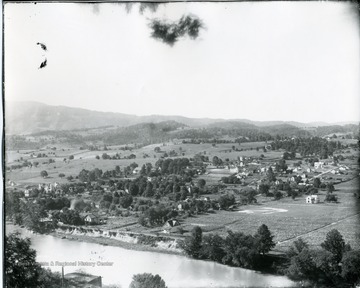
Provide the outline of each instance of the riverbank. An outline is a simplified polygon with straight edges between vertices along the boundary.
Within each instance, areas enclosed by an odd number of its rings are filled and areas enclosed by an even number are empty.
[[[57,229],[54,233],[49,234],[55,237],[75,241],[93,243],[103,245],[123,248],[128,250],[152,252],[176,255],[187,257],[186,253],[180,248],[177,240],[169,237],[155,236],[137,234],[121,231],[116,232],[89,228],[76,228],[70,227],[74,230]],[[251,269],[252,271],[270,275],[283,276],[284,274],[284,269],[286,266],[288,261],[284,254],[271,252],[266,255],[262,255],[261,264],[257,269]],[[206,259],[199,259],[208,262],[213,262],[213,261]],[[98,234],[100,230],[102,234]]]
[[[100,230],[93,227],[86,227],[64,226],[61,229],[59,228],[52,232],[47,234],[56,238],[77,242],[83,242],[101,245],[121,248],[132,251],[140,251],[182,256],[183,256],[189,259],[196,260],[188,257],[184,251],[180,248],[177,240],[169,237],[154,236],[139,234],[135,234],[123,231]],[[261,261],[264,264],[262,268],[256,269],[246,269],[252,271],[266,275],[280,276],[284,275],[283,270],[285,262],[284,254],[274,253],[270,253],[264,256]],[[203,261],[220,264],[226,267],[232,267],[211,260],[201,259]],[[12,225],[20,228],[19,226],[11,224]]]
[[[57,228],[57,231],[49,233],[49,235],[59,238],[74,241],[93,243],[108,246],[118,247],[123,248],[129,250],[140,251],[155,252],[176,255],[186,256],[184,252],[178,248],[179,249],[169,248],[169,246],[172,247],[177,244],[175,239],[171,244],[170,242],[156,241],[156,246],[152,245],[147,245],[138,242],[136,237],[128,237],[133,239],[133,241],[122,241],[118,239],[115,239],[111,237],[95,236],[84,235],[80,234],[75,234],[75,235],[68,233],[60,231]]]

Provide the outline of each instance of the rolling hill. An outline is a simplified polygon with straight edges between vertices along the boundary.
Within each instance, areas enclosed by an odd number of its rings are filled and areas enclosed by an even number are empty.
[[[116,130],[119,128],[145,123],[158,123],[170,121],[174,121],[182,125],[188,126],[195,129],[202,128],[209,130],[211,135],[222,134],[229,132],[236,135],[242,132],[257,131],[272,134],[296,135],[309,136],[307,128],[311,127],[313,131],[320,130],[322,134],[335,132],[339,131],[344,132],[348,130],[354,131],[354,126],[357,127],[358,123],[355,125],[333,125],[321,122],[317,123],[303,123],[291,121],[255,121],[244,119],[234,119],[230,120],[205,118],[191,118],[180,116],[169,116],[159,115],[139,116],[121,113],[105,112],[93,111],[79,108],[75,108],[63,106],[53,106],[31,101],[25,102],[18,102],[6,101],[5,106],[5,129],[6,135],[26,135],[46,131],[68,131],[91,128],[112,126]],[[126,133],[122,129],[120,133]]]

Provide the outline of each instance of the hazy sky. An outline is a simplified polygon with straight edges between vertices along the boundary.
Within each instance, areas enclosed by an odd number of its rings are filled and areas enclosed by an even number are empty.
[[[101,111],[109,111],[140,115],[156,114],[219,118],[245,118],[253,120],[290,120],[306,122],[315,121],[360,121],[360,57],[359,24],[355,7],[349,3],[326,2],[287,2],[243,3],[173,3],[160,6],[155,14],[148,11],[141,15],[135,5],[129,14],[123,5],[115,4],[5,3],[5,100],[31,100],[53,105],[63,105]],[[193,14],[200,18],[205,26],[196,40],[182,38],[172,47],[152,38],[148,24],[151,18],[178,20],[183,14]],[[37,42],[44,42],[49,50],[45,53],[37,46]],[[46,56],[49,65],[43,69],[37,69]]]

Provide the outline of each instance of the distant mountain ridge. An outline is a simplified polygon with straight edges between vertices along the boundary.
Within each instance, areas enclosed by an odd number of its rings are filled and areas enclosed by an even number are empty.
[[[216,127],[230,129],[238,126],[251,128],[258,127],[267,127],[276,126],[279,130],[283,124],[288,128],[291,126],[299,128],[325,126],[334,125],[322,122],[304,123],[289,121],[255,121],[244,119],[233,119],[229,120],[223,119],[199,118],[190,118],[182,116],[169,116],[159,115],[139,116],[122,113],[91,111],[86,109],[63,106],[54,106],[32,101],[21,102],[5,101],[5,130],[7,135],[28,134],[51,130],[69,130],[91,128],[106,126],[111,126],[124,127],[144,123],[158,123],[166,121],[175,121],[190,127]],[[359,124],[355,122],[347,122],[343,124],[355,123]]]

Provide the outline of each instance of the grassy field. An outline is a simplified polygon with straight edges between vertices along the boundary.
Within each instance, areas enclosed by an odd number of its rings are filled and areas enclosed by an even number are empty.
[[[135,161],[140,167],[144,164],[149,163],[153,164],[161,157],[162,153],[154,153],[154,147],[160,147],[162,151],[169,153],[171,150],[175,150],[180,157],[184,157],[191,158],[200,153],[209,157],[210,161],[215,155],[224,160],[228,157],[230,161],[235,160],[240,156],[251,156],[258,157],[262,154],[265,154],[265,161],[281,156],[281,152],[271,152],[264,153],[262,150],[256,151],[255,147],[262,147],[267,143],[263,142],[256,142],[242,143],[238,148],[247,149],[253,148],[253,150],[239,151],[233,151],[231,147],[235,144],[218,144],[214,147],[210,144],[175,144],[171,142],[167,143],[158,143],[127,151],[120,150],[125,145],[109,146],[107,151],[98,151],[80,150],[80,148],[60,146],[55,150],[48,148],[33,150],[6,151],[6,165],[19,164],[16,160],[23,159],[33,163],[38,162],[39,166],[27,167],[13,170],[6,173],[6,179],[14,181],[21,184],[46,183],[56,182],[63,183],[67,181],[66,177],[70,175],[76,177],[82,169],[91,170],[97,168],[104,170],[113,170],[118,164],[122,169]],[[228,172],[221,176],[219,173],[210,177],[205,177],[208,183],[216,183],[224,176],[229,176]],[[101,157],[104,152],[111,156],[119,153],[122,159],[116,160],[104,160]],[[43,153],[49,156],[44,158],[30,157],[33,152],[35,156],[39,153]],[[40,176],[41,170],[46,170],[50,176],[45,179]],[[131,154],[136,154],[136,159],[124,159]],[[57,176],[61,173],[66,175],[64,180]],[[55,160],[55,163],[48,164],[49,159]],[[69,161],[70,155],[74,156],[74,159]],[[145,153],[150,157],[144,158]],[[98,155],[100,159],[94,158]],[[65,157],[68,161],[63,161]]]
[[[353,246],[358,246],[359,239],[356,238],[356,232],[359,226],[359,207],[353,194],[358,185],[358,180],[355,179],[346,183],[337,184],[335,193],[339,198],[339,203],[332,203],[306,204],[304,196],[295,200],[285,198],[279,201],[275,201],[267,199],[260,200],[258,204],[254,205],[241,206],[237,211],[228,212],[226,211],[217,211],[216,213],[187,218],[184,224],[184,228],[189,231],[195,226],[200,226],[206,232],[211,232],[226,236],[227,230],[238,231],[248,234],[253,234],[261,224],[266,224],[275,236],[274,239],[277,244],[276,250],[282,251],[286,250],[297,237],[301,237],[308,241],[311,246],[317,246],[325,239],[326,233],[332,229],[338,229],[343,235],[346,241]],[[323,201],[325,197],[325,192],[320,192],[320,199]]]

